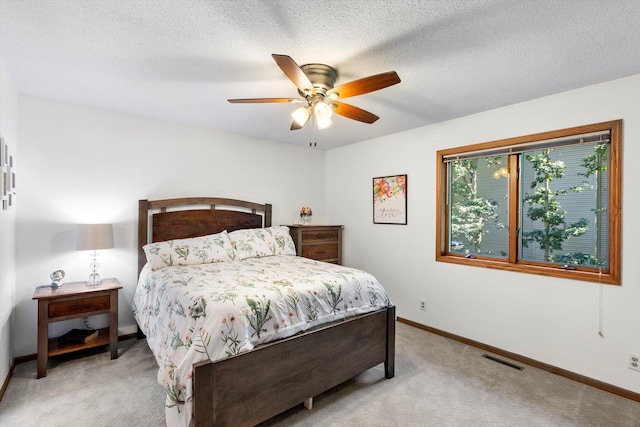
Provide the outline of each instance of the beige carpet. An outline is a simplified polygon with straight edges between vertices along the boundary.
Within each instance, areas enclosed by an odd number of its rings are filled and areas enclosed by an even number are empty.
[[[399,323],[397,327],[396,378],[389,380],[384,379],[382,366],[374,368],[354,379],[314,399],[314,408],[310,412],[300,405],[263,424],[263,426],[553,426],[593,426],[640,427],[640,404],[527,366],[523,372],[481,357],[481,350]],[[128,340],[120,343],[120,358],[111,362],[107,352],[81,357],[51,359],[46,378],[35,380],[35,361],[18,365],[0,407],[0,426],[91,426],[164,426],[164,391],[156,382],[157,366],[145,341]]]

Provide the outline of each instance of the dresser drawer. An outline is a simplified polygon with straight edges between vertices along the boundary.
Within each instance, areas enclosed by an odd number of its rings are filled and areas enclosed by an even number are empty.
[[[331,242],[338,242],[339,238],[339,230],[303,230],[301,233],[301,239],[302,243]]]
[[[332,244],[324,244],[304,245],[302,248],[302,256],[308,258],[319,260],[338,259],[338,245],[335,243]]]
[[[110,304],[110,295],[103,295],[105,296],[100,296],[63,301],[55,301],[50,303],[48,307],[49,311],[48,315],[50,319],[84,313],[104,310],[109,312]]]

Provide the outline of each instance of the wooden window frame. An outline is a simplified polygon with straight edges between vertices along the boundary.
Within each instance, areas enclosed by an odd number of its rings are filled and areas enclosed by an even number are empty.
[[[621,285],[621,252],[622,234],[621,230],[622,194],[622,120],[611,121],[476,144],[437,151],[436,162],[436,261],[554,277],[615,285]],[[608,236],[608,269],[583,268],[567,269],[557,265],[518,260],[518,221],[520,209],[519,178],[510,178],[508,186],[509,229],[516,232],[509,232],[508,241],[508,254],[505,260],[480,256],[468,258],[463,254],[451,252],[448,246],[448,222],[449,208],[447,204],[447,195],[448,183],[446,158],[476,151],[481,152],[557,138],[563,138],[608,130],[610,134],[609,161],[608,218],[607,230]],[[509,156],[508,165],[510,177],[518,177],[518,164],[516,156]]]

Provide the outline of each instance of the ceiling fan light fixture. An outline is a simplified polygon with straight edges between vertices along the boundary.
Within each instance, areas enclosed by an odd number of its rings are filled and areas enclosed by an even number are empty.
[[[291,116],[298,125],[303,126],[308,120],[310,116],[310,112],[308,107],[303,107],[296,109],[291,115]]]
[[[314,111],[315,115],[318,119],[328,119],[332,116],[333,111],[330,105],[322,101],[320,102],[315,103],[314,107]]]
[[[316,115],[316,124],[318,129],[323,129],[329,127],[332,123],[332,121],[330,117],[324,116],[320,116]]]

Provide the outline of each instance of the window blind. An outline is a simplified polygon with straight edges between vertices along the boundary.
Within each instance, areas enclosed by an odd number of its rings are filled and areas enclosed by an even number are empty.
[[[443,161],[448,162],[478,158],[513,154],[517,154],[551,148],[583,144],[610,143],[610,130],[602,131],[564,137],[534,141],[501,147],[496,147],[448,155],[443,156]]]

